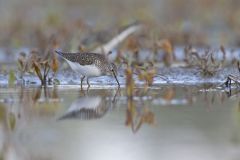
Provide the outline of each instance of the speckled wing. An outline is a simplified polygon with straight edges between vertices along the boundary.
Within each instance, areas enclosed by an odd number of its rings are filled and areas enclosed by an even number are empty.
[[[70,53],[57,51],[55,52],[64,58],[72,62],[78,63],[83,66],[86,65],[90,65],[94,64],[98,66],[99,64],[99,63],[103,62],[107,63],[106,59],[105,59],[104,55],[103,55],[96,53]]]

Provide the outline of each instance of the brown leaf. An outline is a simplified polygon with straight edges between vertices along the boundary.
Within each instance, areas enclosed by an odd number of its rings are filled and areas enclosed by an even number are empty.
[[[39,64],[43,66],[45,66],[49,65],[48,60],[43,60],[45,61],[41,61]]]
[[[158,47],[162,49],[168,54],[172,54],[173,50],[173,48],[171,42],[167,39],[163,39],[161,40],[156,42]]]
[[[224,46],[222,44],[220,47],[221,52],[223,53],[224,57],[226,56],[226,52]]]
[[[27,58],[26,53],[22,52],[21,51],[18,59],[19,68],[22,72],[25,71],[27,62]]]
[[[42,82],[43,78],[40,67],[36,62],[33,62],[33,66],[35,71],[37,75]]]
[[[52,70],[55,74],[57,72],[59,67],[58,60],[56,56],[56,54],[54,54],[53,57],[51,67]]]

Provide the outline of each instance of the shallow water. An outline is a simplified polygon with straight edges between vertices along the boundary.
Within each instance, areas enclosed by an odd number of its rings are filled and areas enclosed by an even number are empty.
[[[240,143],[239,94],[234,90],[230,93],[217,87],[211,85],[191,86],[170,86],[166,85],[156,86],[147,90],[143,88],[136,88],[133,97],[127,97],[125,93],[125,89],[104,89],[92,87],[89,91],[81,91],[77,85],[65,86],[50,87],[45,89],[39,88],[0,88],[0,107],[1,111],[0,120],[0,146],[1,156],[5,159],[47,159],[51,160],[72,159],[104,160],[111,159],[137,159],[141,160],[150,159],[164,159],[168,160],[175,159],[187,159],[192,160],[203,159],[207,160],[222,159],[237,159],[240,155]]]

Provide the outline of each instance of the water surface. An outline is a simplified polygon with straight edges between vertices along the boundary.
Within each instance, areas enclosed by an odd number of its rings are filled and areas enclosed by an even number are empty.
[[[236,91],[232,91],[231,95],[227,92],[211,85],[199,86],[156,86],[147,90],[143,88],[136,88],[133,97],[127,97],[125,93],[125,89],[104,89],[92,87],[89,91],[80,91],[80,88],[75,86],[66,86],[50,87],[45,89],[36,87],[30,88],[0,88],[0,107],[1,111],[0,132],[0,146],[1,156],[5,159],[49,159],[54,160],[73,159],[103,160],[114,159],[137,159],[141,160],[150,159],[187,159],[191,160],[200,159],[237,159],[240,155],[240,131],[239,108],[239,95]]]

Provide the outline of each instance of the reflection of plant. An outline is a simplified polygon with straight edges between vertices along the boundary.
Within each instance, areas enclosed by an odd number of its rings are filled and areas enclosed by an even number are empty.
[[[48,101],[49,101],[50,98],[52,102],[53,101],[57,101],[59,100],[57,91],[58,90],[54,87],[51,93],[49,89],[50,88],[44,87],[42,88],[38,88],[34,93],[33,91],[32,98],[33,102],[36,103],[38,102],[42,95],[42,90],[44,94],[44,96],[43,94],[45,100]]]
[[[126,71],[125,69],[126,79],[126,83],[127,95],[128,97],[132,97],[133,96],[133,92],[135,85],[134,81],[133,76],[132,68],[131,67],[127,67]]]
[[[149,110],[148,107],[144,106],[140,106],[140,108],[136,107],[135,102],[134,104],[133,98],[129,97],[128,100],[128,106],[127,110],[126,123],[124,123],[128,126],[131,126],[133,132],[136,133],[141,127],[143,123],[152,124],[154,123],[154,113]]]
[[[6,106],[0,103],[0,122],[5,124],[3,125],[5,126],[7,131],[9,132],[14,131],[15,127],[16,129],[16,125],[18,118],[18,113],[14,112],[17,110],[10,108],[13,106]]]
[[[154,115],[145,105],[143,100],[140,100],[141,104],[138,106],[137,107],[134,101],[133,98],[137,95],[141,97],[145,94],[145,90],[142,94],[142,92],[134,92],[134,87],[135,85],[132,76],[132,72],[131,68],[128,67],[126,70],[127,80],[126,84],[127,90],[127,106],[126,125],[128,126],[130,125],[134,133],[138,131],[142,125],[144,123],[153,124],[154,122]]]
[[[37,109],[37,110],[40,114],[47,115],[55,113],[56,109],[58,109],[59,98],[58,97],[58,92],[56,87],[50,88],[44,87],[41,87],[31,90],[31,92],[27,91],[23,88],[22,88],[20,96],[21,103],[20,104],[21,106],[25,106],[23,107],[28,109],[25,111],[31,111]],[[25,112],[24,113],[25,115]],[[30,115],[31,117],[31,114]]]
[[[127,103],[128,103],[127,113],[126,120],[126,125],[128,126],[130,125],[134,133],[138,131],[143,123],[153,124],[154,122],[154,115],[148,108],[144,106],[139,106],[141,107],[137,108],[134,102],[133,97],[136,93],[134,91],[135,83],[133,77],[133,70],[134,68],[127,65],[127,67],[125,71],[126,79],[126,92],[128,99]],[[142,71],[139,67],[138,69],[139,75],[141,79],[146,81],[145,87],[146,86],[148,86],[152,84],[152,83],[153,75],[156,73],[147,73],[146,69]],[[151,79],[150,77],[149,79],[149,74],[152,75]]]

